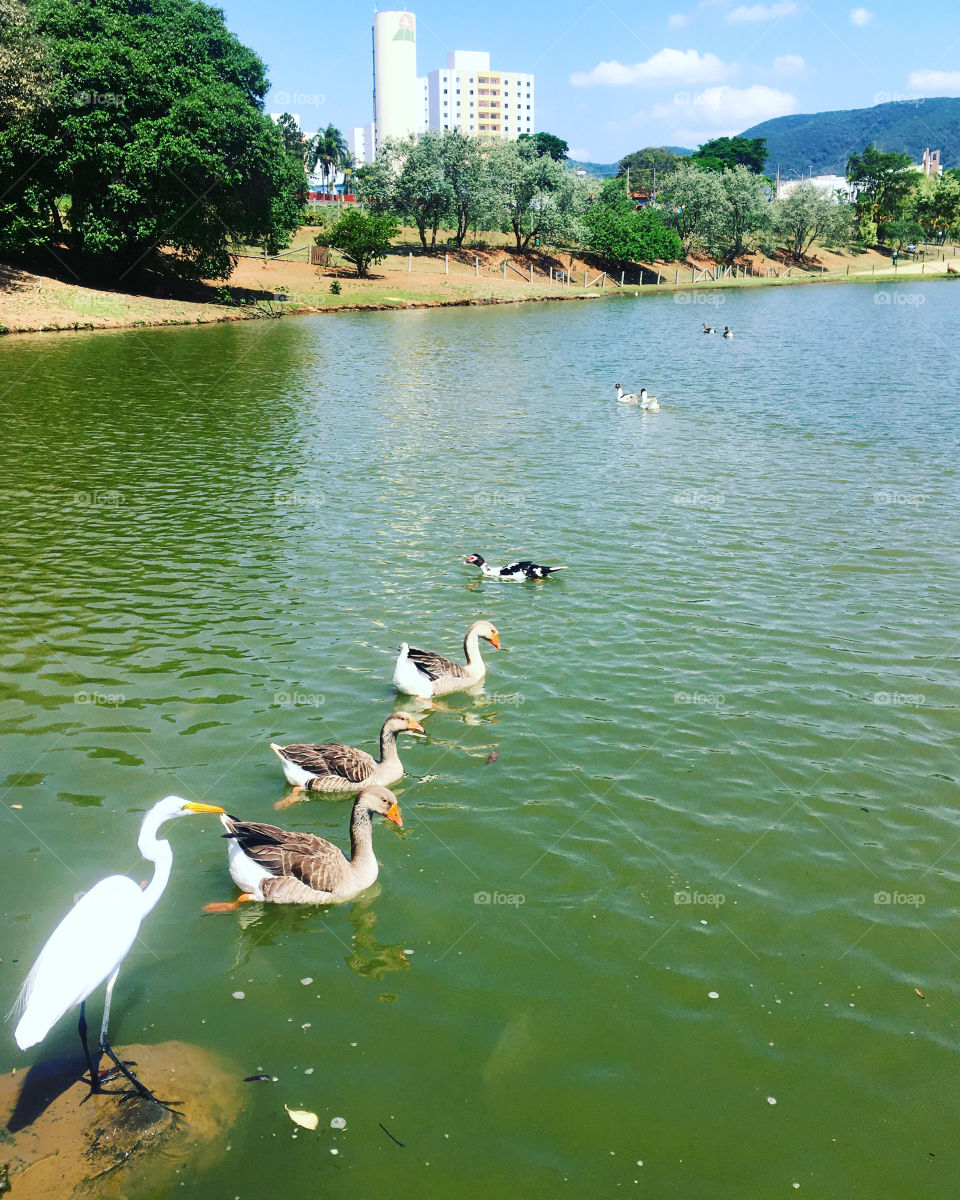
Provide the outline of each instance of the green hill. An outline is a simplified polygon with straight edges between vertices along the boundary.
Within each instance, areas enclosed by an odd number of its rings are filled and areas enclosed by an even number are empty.
[[[885,152],[905,152],[918,163],[925,147],[941,150],[943,166],[948,167],[960,166],[960,98],[918,98],[910,101],[895,101],[868,108],[786,116],[767,121],[745,130],[741,137],[766,137],[769,154],[766,165],[767,174],[796,172],[803,175],[844,174],[848,158],[871,142]]]

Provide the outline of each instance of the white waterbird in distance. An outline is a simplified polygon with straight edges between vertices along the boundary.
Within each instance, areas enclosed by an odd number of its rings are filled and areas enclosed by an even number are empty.
[[[78,1028],[90,1077],[91,1094],[105,1091],[101,1084],[121,1073],[142,1097],[161,1104],[118,1057],[109,1043],[107,1034],[112,993],[122,963],[136,939],[142,921],[159,901],[169,880],[174,856],[169,842],[157,836],[160,827],[170,819],[190,814],[225,812],[220,807],[188,801],[172,794],[157,802],[144,817],[137,843],[143,857],[155,864],[154,877],[143,890],[127,876],[114,875],[100,881],[73,906],[48,939],[21,988],[13,1013],[19,1018],[13,1036],[22,1051],[41,1042],[61,1017],[78,1005],[80,1009]],[[104,980],[106,985],[99,1049],[112,1060],[114,1067],[102,1075],[99,1070],[100,1053],[95,1064],[87,1040],[85,1001]]]

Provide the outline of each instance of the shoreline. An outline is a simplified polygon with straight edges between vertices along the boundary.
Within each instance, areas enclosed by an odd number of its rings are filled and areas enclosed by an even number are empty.
[[[93,332],[139,328],[170,328],[348,312],[400,311],[557,301],[562,302],[664,293],[715,292],[732,289],[836,283],[921,282],[960,278],[960,258],[941,261],[882,266],[850,272],[850,265],[818,273],[786,274],[787,267],[776,277],[747,276],[667,282],[667,272],[676,274],[676,264],[661,266],[662,282],[589,287],[510,280],[507,290],[498,281],[479,280],[470,289],[453,281],[464,275],[440,277],[437,273],[418,272],[416,278],[397,270],[370,280],[340,279],[341,286],[355,284],[374,294],[367,301],[360,295],[337,297],[314,288],[312,296],[284,281],[272,296],[264,291],[259,299],[233,305],[203,301],[171,300],[131,293],[99,291],[22,271],[16,287],[0,290],[0,335],[16,337],[38,333]],[[71,303],[73,319],[65,319],[62,307],[58,318],[17,324],[17,293],[40,295],[45,287]],[[302,277],[305,264],[287,263],[279,271],[287,281],[296,267]],[[376,296],[385,289],[402,292],[415,283],[420,294]],[[450,287],[453,294],[437,294],[433,286],[438,280],[441,287]],[[226,289],[235,286],[236,271]],[[261,289],[269,280],[255,280]],[[489,294],[461,294],[480,290]],[[309,282],[320,283],[315,274]]]

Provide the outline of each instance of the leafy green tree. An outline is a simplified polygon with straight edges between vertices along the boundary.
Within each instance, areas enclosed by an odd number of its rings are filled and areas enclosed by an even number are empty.
[[[0,252],[16,255],[47,240],[51,230],[61,231],[62,224],[55,193],[49,182],[49,164],[44,160],[50,144],[46,115],[57,80],[49,49],[39,35],[33,10],[20,0],[0,0],[0,181]]]
[[[399,233],[399,225],[393,216],[383,213],[363,214],[355,208],[347,208],[329,228],[325,228],[314,237],[316,244],[336,249],[355,266],[357,277],[368,277],[370,266],[383,261],[390,248],[392,239]]]
[[[745,167],[755,174],[762,174],[767,157],[766,138],[749,139],[738,136],[711,139],[702,145],[690,158],[695,164],[709,170],[720,171],[728,171],[739,165]]]
[[[166,247],[174,250],[173,264],[184,272],[224,278],[231,270],[230,242],[263,242],[272,249],[286,244],[299,221],[306,193],[303,165],[286,152],[282,131],[262,112],[267,86],[263,63],[225,28],[221,12],[195,0],[36,0],[37,32],[49,50],[58,78],[39,120],[44,154],[26,181],[17,182],[20,199],[38,221],[46,220],[48,239],[65,236],[69,246],[92,265],[119,279]],[[62,236],[53,213],[57,196],[68,196],[68,219]]]
[[[335,177],[338,171],[352,166],[352,158],[346,141],[340,130],[331,123],[323,130],[318,132],[307,144],[305,160],[308,171],[312,172],[316,170],[317,165],[321,165],[325,187],[325,191],[329,190],[331,176]]]
[[[947,171],[933,179],[922,175],[918,182],[914,197],[913,211],[927,238],[941,240],[960,225],[960,173]]]
[[[557,161],[548,156],[539,156],[529,140],[493,143],[490,150],[490,164],[494,186],[498,192],[501,228],[514,235],[517,253],[523,253],[536,238],[551,244],[578,236],[578,218],[583,206],[584,192],[576,178]]]
[[[583,217],[586,244],[590,250],[604,260],[621,265],[636,262],[649,262],[658,259],[673,261],[682,255],[682,244],[675,230],[666,227],[659,212],[651,208],[636,210],[633,201],[626,194],[621,181],[614,179],[606,182],[598,199],[588,208]]]
[[[903,250],[905,246],[920,242],[923,237],[923,229],[915,219],[907,217],[900,217],[884,223],[879,230],[883,243],[891,245],[898,252]]]
[[[678,233],[685,251],[702,248],[712,251],[719,243],[722,216],[726,201],[718,173],[700,168],[688,160],[681,160],[675,169],[658,189],[658,198],[663,206],[664,221]]]
[[[812,183],[802,183],[785,197],[774,201],[771,206],[772,227],[775,235],[786,243],[795,262],[799,262],[816,241],[827,246],[845,245],[850,237],[851,207]]]
[[[461,249],[469,228],[486,220],[491,226],[496,223],[497,198],[490,166],[490,144],[488,140],[468,136],[458,129],[444,132],[441,147],[441,153],[451,215],[456,224],[455,245]]]
[[[441,131],[428,131],[417,138],[411,137],[401,142],[388,143],[383,154],[391,160],[394,179],[391,202],[395,212],[416,225],[424,250],[428,247],[427,235],[430,234],[430,249],[435,247],[437,234],[441,224],[450,214],[452,197],[445,169],[444,136]]]
[[[0,0],[0,128],[35,114],[47,103],[55,79],[52,63],[37,30],[34,13],[22,0]]]
[[[665,147],[648,147],[624,156],[618,163],[618,177],[628,176],[631,189],[644,188],[652,192],[656,190],[658,184],[662,185],[666,177],[684,160]]]
[[[846,177],[855,189],[858,218],[866,218],[877,223],[882,235],[882,226],[896,217],[902,215],[918,176],[908,155],[896,152],[883,152],[868,144],[862,155],[854,153],[847,162]]]
[[[568,143],[556,135],[545,132],[538,132],[533,134],[521,133],[518,137],[518,142],[531,141],[536,148],[536,153],[541,156],[545,155],[558,162],[563,162],[568,154]]]
[[[724,171],[719,178],[726,203],[720,213],[720,231],[724,249],[728,257],[733,258],[745,252],[754,235],[761,233],[769,223],[769,201],[767,180],[744,165],[736,165]]]

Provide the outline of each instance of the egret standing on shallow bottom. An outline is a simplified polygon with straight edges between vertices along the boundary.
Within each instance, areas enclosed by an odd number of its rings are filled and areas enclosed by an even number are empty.
[[[159,900],[170,878],[173,856],[169,842],[156,837],[160,826],[169,819],[192,813],[224,813],[224,809],[169,796],[155,804],[143,820],[137,844],[144,858],[155,863],[154,877],[144,891],[129,877],[116,875],[100,881],[76,903],[48,939],[22,987],[14,1011],[20,1017],[13,1036],[22,1051],[42,1041],[57,1021],[77,1004],[81,1007],[78,1027],[90,1075],[91,1093],[105,1091],[100,1084],[120,1072],[142,1097],[160,1103],[115,1054],[106,1037],[112,993],[120,965],[135,941],[141,923]],[[99,1048],[113,1061],[115,1069],[102,1076],[89,1051],[84,1001],[103,981],[107,980]]]

